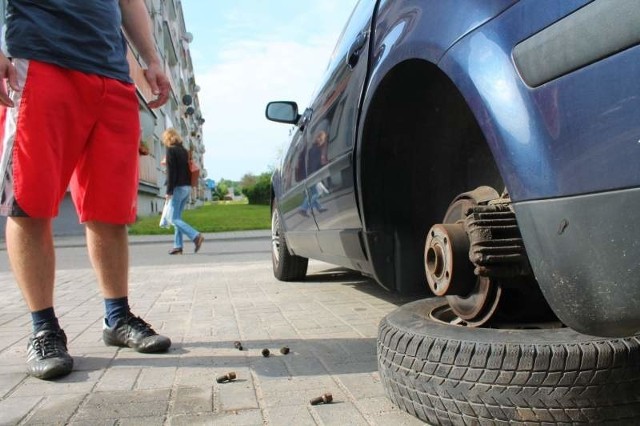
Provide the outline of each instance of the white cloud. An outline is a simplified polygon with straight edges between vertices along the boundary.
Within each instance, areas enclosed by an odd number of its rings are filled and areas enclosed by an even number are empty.
[[[269,166],[276,165],[278,155],[288,140],[290,126],[269,121],[263,116],[267,102],[275,100],[295,100],[301,109],[306,107],[328,61],[335,40],[316,40],[314,44],[300,44],[293,41],[245,41],[226,46],[220,54],[223,62],[212,67],[207,71],[197,75],[197,81],[201,88],[199,95],[200,106],[206,121],[203,127],[204,140],[207,151],[205,155],[205,165],[210,177],[237,180],[246,172],[257,174],[268,170]]]

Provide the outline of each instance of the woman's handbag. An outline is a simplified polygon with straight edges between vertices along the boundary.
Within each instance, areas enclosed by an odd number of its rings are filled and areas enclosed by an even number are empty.
[[[173,213],[172,203],[170,198],[166,198],[165,201],[162,213],[159,224],[160,227],[165,228],[169,228],[172,224],[171,218]]]
[[[191,186],[194,187],[198,187],[198,183],[200,174],[200,170],[197,164],[191,159],[189,159],[189,168],[191,179]]]

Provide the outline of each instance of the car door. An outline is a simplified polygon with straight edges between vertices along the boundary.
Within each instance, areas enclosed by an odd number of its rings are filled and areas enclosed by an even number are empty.
[[[280,211],[287,234],[287,240],[290,247],[295,253],[310,256],[320,251],[316,234],[317,226],[311,214],[306,213],[305,208],[307,201],[307,195],[305,189],[305,179],[307,175],[307,148],[304,135],[304,124],[310,115],[310,110],[306,110],[300,120],[300,127],[297,127],[287,150],[280,173],[279,187],[281,190],[278,202]]]
[[[376,0],[360,0],[356,6],[338,41],[331,59],[311,108],[312,114],[306,127],[304,136],[307,149],[307,177],[306,188],[309,204],[309,211],[313,216],[318,228],[318,241],[324,254],[352,259],[364,259],[359,237],[362,227],[356,199],[354,176],[354,147],[357,135],[358,114],[362,91],[367,76],[370,28]]]

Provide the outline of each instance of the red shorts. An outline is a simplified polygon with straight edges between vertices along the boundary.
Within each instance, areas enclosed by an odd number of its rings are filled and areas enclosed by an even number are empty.
[[[38,218],[52,218],[57,216],[60,202],[69,186],[81,222],[94,221],[117,224],[127,224],[135,221],[138,183],[138,152],[140,129],[137,97],[135,85],[104,77],[83,73],[36,61],[14,59],[21,91],[10,93],[16,107],[10,108],[0,107],[0,213],[6,216],[18,216]]]

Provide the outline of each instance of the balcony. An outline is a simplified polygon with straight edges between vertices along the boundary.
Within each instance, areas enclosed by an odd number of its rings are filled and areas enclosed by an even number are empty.
[[[127,59],[129,63],[130,69],[130,74],[138,90],[142,95],[145,101],[148,102],[156,97],[152,94],[152,90],[146,79],[144,75],[144,71],[142,67],[133,53],[131,49],[128,49],[127,55]]]
[[[143,156],[139,156],[139,177],[140,181],[145,183],[150,186],[158,188],[158,172],[157,163],[155,157],[148,155]]]

